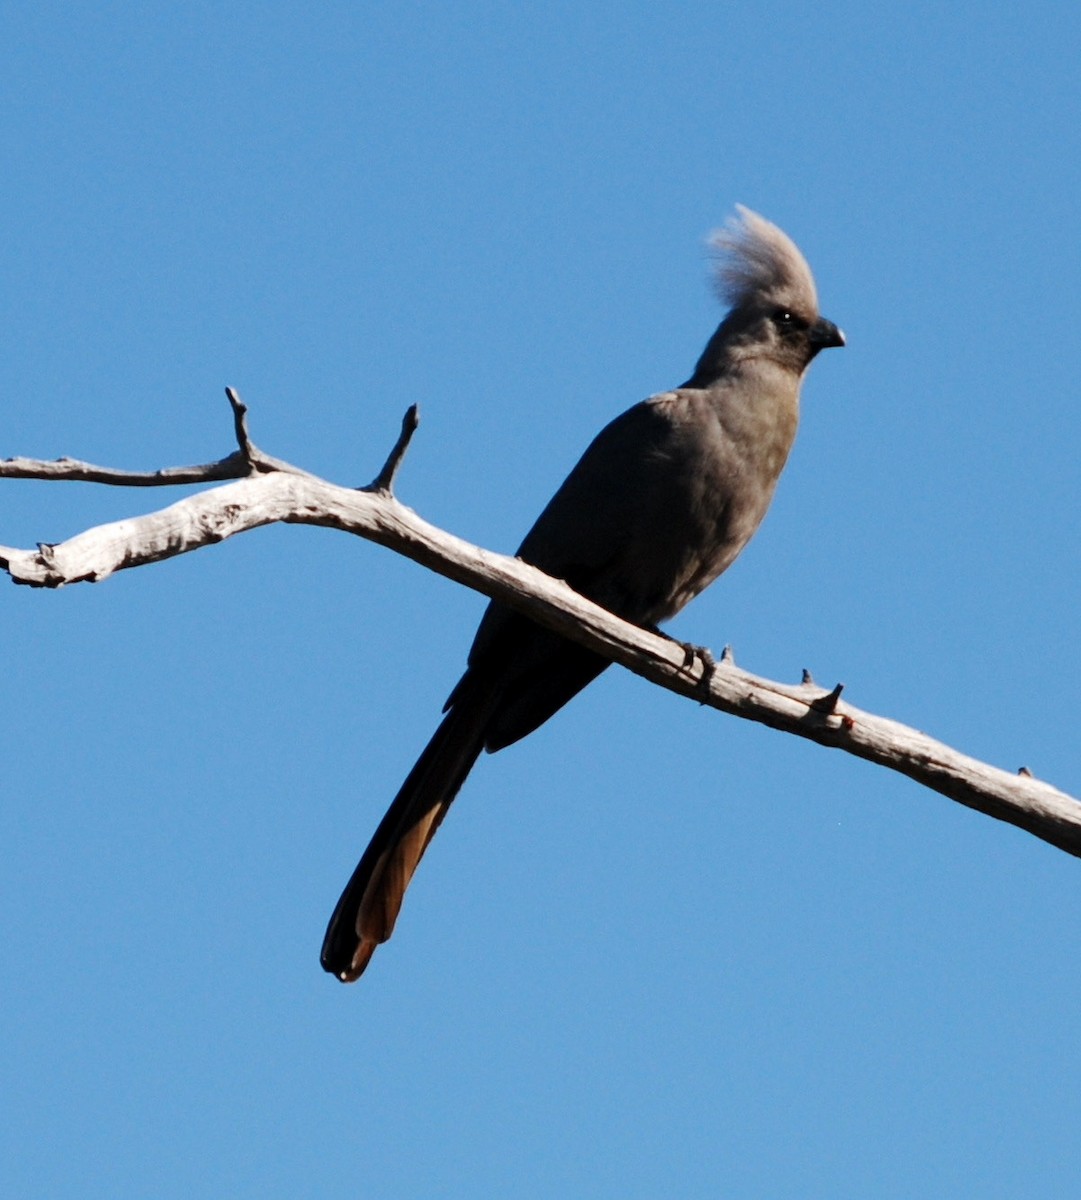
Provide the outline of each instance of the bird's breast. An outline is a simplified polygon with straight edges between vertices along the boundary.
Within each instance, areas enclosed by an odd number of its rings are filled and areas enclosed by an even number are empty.
[[[654,576],[652,611],[643,619],[656,624],[675,614],[730,566],[762,523],[794,440],[798,421],[798,399],[793,388],[786,394],[774,393],[757,397],[761,404],[725,403],[727,396],[694,398],[688,405],[669,449],[671,460],[660,475],[674,485],[666,501],[653,507],[654,512],[665,515],[666,529],[651,531],[640,544],[653,549],[652,561],[659,568]],[[642,574],[652,574],[644,561],[635,565]],[[656,554],[657,545],[664,543],[665,553]]]

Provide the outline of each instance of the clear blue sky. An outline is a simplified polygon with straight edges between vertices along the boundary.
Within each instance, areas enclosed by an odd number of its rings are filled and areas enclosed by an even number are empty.
[[[737,566],[672,626],[768,676],[846,681],[851,702],[911,723],[991,762],[1081,789],[1077,724],[1079,545],[1078,331],[1081,326],[1081,17],[1075,4],[862,6],[818,4],[6,5],[0,23],[3,183],[0,193],[0,455],[75,456],[132,469],[210,460],[232,449],[224,385],[240,389],[263,448],[345,484],[372,478],[413,400],[423,416],[398,492],[426,518],[482,545],[509,552],[596,429],[625,406],[684,379],[720,315],[708,287],[702,239],[742,201],[786,228],[815,267],[823,309],[850,337],[811,369],[798,445],[765,527]],[[1071,1194],[1081,1169],[1081,862],[867,764],[707,711],[613,669],[532,739],[479,765],[419,872],[394,939],[352,989],[322,974],[316,959],[328,910],[455,682],[483,600],[377,547],[323,531],[285,527],[60,594],[3,587],[3,944],[0,1189],[6,1197],[1027,1197]],[[168,502],[179,493],[0,483],[0,543],[27,545]]]

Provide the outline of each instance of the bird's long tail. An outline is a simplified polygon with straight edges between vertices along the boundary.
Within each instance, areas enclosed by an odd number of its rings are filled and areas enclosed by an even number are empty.
[[[408,885],[428,845],[484,746],[485,732],[496,697],[474,686],[463,690],[443,720],[391,804],[341,896],[328,925],[321,954],[323,968],[345,982],[352,982],[361,975],[378,945],[390,938]]]

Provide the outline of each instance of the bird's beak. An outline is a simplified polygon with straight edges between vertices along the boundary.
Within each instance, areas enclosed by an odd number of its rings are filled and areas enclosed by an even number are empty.
[[[826,348],[845,346],[846,342],[843,332],[832,322],[822,316],[810,329],[810,341],[816,352]]]

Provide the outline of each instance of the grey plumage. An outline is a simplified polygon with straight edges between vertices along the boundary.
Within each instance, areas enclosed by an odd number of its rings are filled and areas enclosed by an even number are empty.
[[[630,408],[601,431],[527,534],[518,555],[630,622],[652,627],[671,617],[730,565],[762,522],[796,434],[800,380],[820,349],[845,344],[839,329],[820,315],[813,276],[798,248],[780,229],[743,207],[713,241],[716,288],[730,310],[708,343],[687,383]],[[462,677],[445,706],[445,717],[392,803],[339,901],[323,940],[322,965],[345,982],[358,978],[378,945],[390,936],[412,873],[481,750],[496,751],[533,731],[602,671],[607,661],[493,602],[481,622]]]

